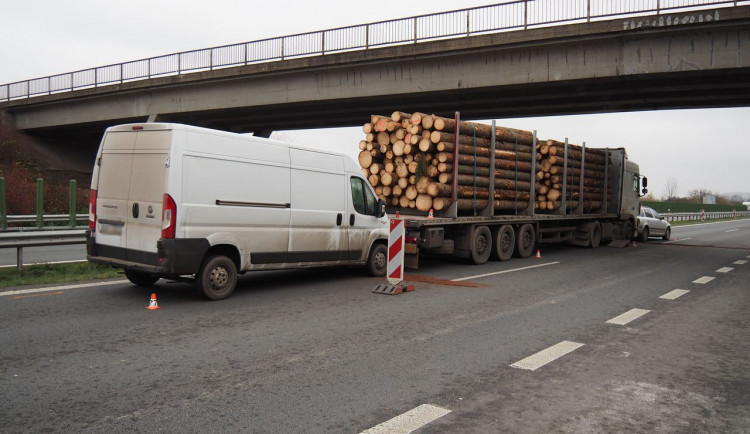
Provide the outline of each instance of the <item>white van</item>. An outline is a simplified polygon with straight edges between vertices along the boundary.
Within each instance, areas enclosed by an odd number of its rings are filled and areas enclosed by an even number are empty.
[[[372,275],[384,275],[387,263],[388,222],[383,202],[379,200],[353,160],[346,156],[266,139],[178,124],[145,123],[114,126],[106,130],[96,158],[91,185],[89,229],[87,233],[87,256],[89,261],[124,269],[126,277],[136,285],[150,286],[160,278],[179,280],[194,277],[196,285],[210,300],[227,298],[235,288],[238,274],[246,271],[342,265],[364,265]]]

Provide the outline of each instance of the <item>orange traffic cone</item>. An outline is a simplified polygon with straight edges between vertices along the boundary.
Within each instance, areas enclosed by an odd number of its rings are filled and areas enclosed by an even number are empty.
[[[397,209],[395,216],[396,219],[399,219],[400,217],[399,212]]]
[[[426,218],[430,219],[434,219],[434,215],[432,207],[429,211],[428,217]]]
[[[540,251],[541,250],[537,250],[536,255],[535,257],[538,258],[542,258]]]
[[[155,293],[152,293],[148,306],[146,306],[146,309],[153,310],[160,309],[160,306],[158,306],[156,295]]]

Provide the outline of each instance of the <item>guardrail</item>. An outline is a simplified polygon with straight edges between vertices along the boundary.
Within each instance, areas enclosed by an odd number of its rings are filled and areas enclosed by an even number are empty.
[[[673,20],[670,13],[705,9],[709,7],[727,7],[750,4],[750,0],[516,0],[491,5],[338,28],[176,53],[87,69],[0,85],[0,101],[5,101],[153,78],[161,76],[176,75],[228,67],[282,60],[297,57],[323,55],[336,52],[364,50],[390,45],[413,44],[431,40],[464,37],[472,35],[615,18],[654,14],[662,16],[657,24],[667,26],[715,20],[720,17],[709,13]],[[634,21],[632,27],[641,27],[642,23]]]
[[[85,234],[86,228],[79,227],[74,229],[58,230],[30,231],[22,231],[0,232],[0,249],[5,248],[16,248],[16,268],[20,271],[23,265],[23,247],[30,247],[81,244],[86,242]]]
[[[680,221],[697,221],[702,220],[701,213],[660,213],[668,222]],[[705,212],[705,220],[741,217],[750,217],[750,211],[740,211],[734,212],[731,211],[727,212]]]

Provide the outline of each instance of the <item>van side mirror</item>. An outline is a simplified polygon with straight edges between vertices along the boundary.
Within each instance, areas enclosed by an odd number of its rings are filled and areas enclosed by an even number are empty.
[[[385,216],[386,212],[386,206],[385,202],[381,199],[378,199],[376,211],[376,217],[380,218],[381,217]]]
[[[645,189],[647,187],[648,183],[647,178],[644,176],[642,180],[642,185]]]
[[[648,189],[647,188],[643,188],[642,191],[642,196],[643,196],[647,195],[648,191]]]

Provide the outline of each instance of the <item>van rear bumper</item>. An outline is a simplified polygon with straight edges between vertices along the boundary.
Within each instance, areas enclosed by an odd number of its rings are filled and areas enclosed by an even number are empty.
[[[124,269],[145,272],[151,274],[165,276],[190,275],[198,272],[204,257],[210,246],[207,239],[161,239],[157,241],[157,253],[146,252],[118,247],[97,244],[95,239],[87,231],[87,259],[91,262],[98,263]]]

